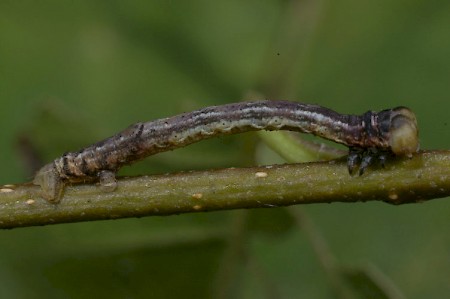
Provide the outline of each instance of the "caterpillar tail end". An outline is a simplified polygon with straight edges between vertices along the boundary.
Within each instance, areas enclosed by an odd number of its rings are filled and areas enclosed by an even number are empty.
[[[41,196],[48,201],[52,203],[58,203],[61,199],[63,195],[64,187],[64,183],[57,172],[55,164],[53,162],[44,166],[37,172],[33,181],[33,184],[37,185],[41,187]]]

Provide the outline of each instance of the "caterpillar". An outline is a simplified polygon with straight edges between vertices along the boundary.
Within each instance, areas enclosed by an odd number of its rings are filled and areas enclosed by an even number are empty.
[[[116,186],[115,173],[122,167],[154,154],[179,148],[208,138],[257,130],[286,130],[312,134],[348,146],[349,150],[347,164],[350,175],[359,168],[359,175],[363,174],[366,168],[373,162],[374,158],[378,158],[384,166],[387,155],[410,156],[418,150],[419,146],[417,121],[413,112],[404,106],[377,112],[369,111],[361,115],[340,114],[330,109],[316,105],[287,101],[264,101],[243,102],[209,107],[199,110],[148,122],[139,122],[108,138],[75,152],[68,152],[41,168],[35,176],[33,183],[41,187],[43,197],[51,202],[57,202],[61,199],[65,184],[73,183],[99,181],[102,188],[107,191],[115,190]]]

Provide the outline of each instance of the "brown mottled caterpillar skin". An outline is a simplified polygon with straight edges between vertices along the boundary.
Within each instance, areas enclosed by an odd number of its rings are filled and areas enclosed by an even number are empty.
[[[218,136],[258,130],[287,130],[313,134],[349,147],[348,167],[351,174],[358,167],[361,175],[376,156],[383,165],[388,154],[411,156],[419,148],[417,123],[414,113],[406,107],[399,107],[382,111],[377,113],[369,111],[361,115],[345,115],[317,105],[286,101],[254,101],[207,107],[200,110],[144,123],[136,123],[119,133],[76,152],[68,152],[43,167],[35,176],[34,184],[41,186],[43,198],[56,203],[62,198],[65,183],[100,181],[101,188],[109,192],[116,188],[115,174],[119,168],[154,154],[182,147],[201,140]]]

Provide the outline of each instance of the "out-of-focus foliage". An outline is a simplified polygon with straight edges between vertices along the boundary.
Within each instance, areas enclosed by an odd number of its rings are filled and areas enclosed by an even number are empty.
[[[114,133],[132,123],[163,117],[206,106],[239,101],[255,91],[274,99],[289,99],[321,104],[345,113],[359,113],[402,105],[412,108],[418,116],[422,148],[450,148],[448,84],[450,72],[450,1],[273,1],[11,1],[0,1],[0,74],[1,184],[30,180],[33,164],[46,162],[66,151],[75,150]],[[342,293],[319,260],[324,257],[314,247],[304,230],[285,210],[271,209],[262,211],[241,211],[62,225],[0,231],[0,297],[7,298],[109,297],[114,298],[216,298],[220,297],[247,298],[328,298]],[[371,263],[391,282],[381,284],[387,294],[393,285],[408,298],[438,298],[450,293],[450,237],[448,233],[450,204],[446,199],[419,205],[393,207],[380,203],[317,205],[302,208],[319,229],[314,233],[324,238],[333,257],[342,265],[354,269]],[[283,162],[258,143],[254,133],[202,142],[176,151],[155,156],[122,171],[122,175]],[[346,274],[351,283],[342,282],[342,287],[364,295],[360,289],[370,284],[369,292],[377,289],[366,276],[357,276],[363,270],[352,270]]]

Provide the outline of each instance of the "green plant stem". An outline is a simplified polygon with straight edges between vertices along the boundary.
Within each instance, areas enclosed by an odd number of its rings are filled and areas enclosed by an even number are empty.
[[[369,168],[363,176],[349,176],[344,159],[321,162],[279,165],[248,168],[235,168],[150,176],[144,176],[119,179],[117,191],[108,193],[102,192],[96,184],[67,186],[61,203],[55,204],[50,203],[39,197],[40,187],[29,184],[3,186],[0,190],[0,228],[8,228],[107,219],[156,215],[169,215],[194,212],[236,209],[243,208],[262,208],[317,203],[374,201],[382,201],[393,204],[416,203],[431,199],[450,196],[450,151],[429,151],[419,153],[411,159],[392,159],[388,161],[386,169]]]

